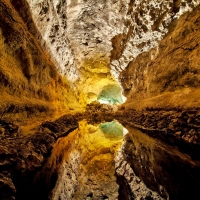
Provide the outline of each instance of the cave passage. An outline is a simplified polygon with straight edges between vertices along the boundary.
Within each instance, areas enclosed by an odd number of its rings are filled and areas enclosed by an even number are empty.
[[[104,86],[102,90],[98,96],[97,100],[101,103],[109,104],[113,104],[117,103],[120,104],[124,103],[126,99],[122,94],[122,90],[120,86],[116,84],[111,84]]]
[[[63,155],[63,151],[59,153],[58,149],[68,149],[65,153],[63,162],[64,170],[59,174],[57,182],[55,187],[53,193],[52,199],[71,199],[75,200],[86,199],[117,199],[119,186],[115,175],[115,164],[114,160],[117,153],[121,145],[123,140],[123,136],[127,131],[121,124],[116,121],[98,124],[88,124],[86,120],[79,121],[79,128],[73,133],[70,133],[69,138],[68,136],[62,139],[55,145],[54,150],[56,156],[53,158],[56,159]],[[66,147],[70,142],[70,147]],[[74,134],[75,136],[73,139],[72,135]],[[51,162],[54,163],[53,159]]]
[[[103,122],[99,124],[89,124],[86,119],[79,122],[79,127],[73,132],[58,141],[55,146],[52,154],[53,155],[51,162],[54,163],[63,155],[62,167],[58,175],[57,182],[53,190],[51,199],[55,200],[60,199],[71,199],[75,200],[86,199],[110,199],[129,200],[134,195],[143,199],[150,199],[161,200],[174,198],[183,200],[185,195],[188,199],[194,199],[200,183],[200,165],[199,161],[192,160],[189,156],[172,147],[164,142],[156,139],[126,124],[127,128],[123,127],[119,122],[115,120],[108,122]]]
[[[0,200],[134,200],[200,200],[200,66],[200,0],[142,0],[138,1],[130,0],[98,0],[0,0],[0,148]]]
[[[115,121],[111,121],[113,122],[101,123],[99,126],[100,130],[105,134],[105,137],[114,138],[112,139],[119,138],[123,138],[124,135],[128,133],[128,130],[122,126],[119,122]]]

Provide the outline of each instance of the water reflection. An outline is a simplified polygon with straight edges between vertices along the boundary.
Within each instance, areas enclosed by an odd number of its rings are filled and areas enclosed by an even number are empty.
[[[124,135],[126,135],[128,133],[127,129],[124,128],[120,123],[116,121],[112,121],[112,122],[101,123],[99,126],[100,130],[105,134],[105,137],[107,137],[111,139],[120,139],[120,138],[122,139]]]
[[[130,165],[134,172],[151,190],[156,191],[165,199],[200,199],[199,189],[200,187],[200,161],[194,160],[187,154],[180,152],[176,146],[172,146],[167,144],[166,143],[154,138],[147,135],[138,130],[128,126],[129,134],[125,137],[125,141],[123,149],[123,159]],[[127,178],[126,182],[128,182],[129,186],[134,185]],[[122,184],[120,191],[127,190]],[[134,187],[130,189],[132,189],[132,193],[135,193],[139,191],[134,191]]]
[[[79,122],[78,134],[76,141],[77,145],[73,150],[79,151],[80,158],[79,162],[79,166],[76,173],[78,178],[77,179],[78,184],[76,190],[76,191],[73,195],[73,200],[88,199],[118,199],[118,190],[119,186],[116,182],[115,169],[114,159],[121,145],[123,138],[124,130],[123,126],[116,121],[98,124],[88,124],[86,120],[83,120]],[[72,162],[71,165],[75,165]]]

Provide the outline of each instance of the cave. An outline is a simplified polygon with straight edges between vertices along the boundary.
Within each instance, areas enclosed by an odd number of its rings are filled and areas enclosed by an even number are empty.
[[[162,0],[137,1],[131,0],[98,0],[0,0],[0,166],[0,200],[144,200],[196,200],[200,199],[200,57],[200,0]]]
[[[126,98],[122,95],[122,91],[119,85],[107,85],[105,86],[104,86],[102,90],[98,96],[97,100],[101,103],[104,104],[123,104],[125,102]]]

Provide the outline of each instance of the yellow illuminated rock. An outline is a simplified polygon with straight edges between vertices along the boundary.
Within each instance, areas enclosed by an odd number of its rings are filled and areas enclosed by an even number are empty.
[[[56,167],[60,171],[57,182],[52,194],[52,199],[71,199],[71,195],[75,196],[72,198],[78,200],[83,199],[91,195],[95,198],[106,197],[106,196],[112,199],[116,199],[118,195],[118,186],[116,182],[114,160],[114,158],[121,144],[123,136],[123,132],[121,129],[121,137],[116,132],[116,139],[114,136],[114,131],[112,132],[112,136],[107,135],[97,126],[89,124],[84,120],[79,123],[79,128],[69,135],[68,137],[59,139],[55,146],[51,157],[49,161],[49,169],[56,169]],[[119,124],[116,128],[119,134]],[[112,124],[112,130],[114,130],[114,124]],[[61,162],[57,163],[57,162],[59,157]],[[64,186],[68,183],[68,187]],[[70,192],[68,190],[69,188]]]
[[[17,2],[13,2],[2,0],[0,7],[1,10],[0,15],[1,20],[0,35],[0,80],[1,78],[0,91],[1,95],[0,102],[0,114],[4,117],[21,120],[25,118],[31,118],[35,116],[39,118],[45,118],[47,114],[51,118],[55,114],[68,112],[72,109],[81,109],[70,82],[65,77],[60,75],[57,70],[50,57],[44,49],[42,49],[41,44],[37,37],[39,37],[39,33],[32,20],[29,8],[27,2],[23,1],[22,4],[23,9],[19,10]],[[28,15],[29,21],[29,25],[27,24],[26,19],[21,16]],[[12,7],[15,6],[16,10]]]
[[[167,199],[200,199],[199,189],[200,185],[200,146],[200,38],[200,0],[105,0],[0,0],[0,169],[0,199],[5,200],[21,199],[78,200],[99,200],[152,199],[156,200]],[[144,131],[149,136],[137,131],[134,135],[134,130],[130,128],[131,133],[126,135],[125,129],[112,118]]]
[[[80,65],[80,80],[76,82],[75,83],[75,84],[77,88],[78,96],[80,103],[84,106],[87,104],[92,102],[98,99],[99,94],[102,92],[103,88],[109,85],[115,85],[119,87],[120,88],[119,84],[110,72],[110,65],[109,67],[110,59],[108,58],[103,57],[100,55],[94,55],[94,56],[90,58],[85,58]],[[123,94],[119,93],[119,97]],[[108,98],[112,99],[112,95]]]

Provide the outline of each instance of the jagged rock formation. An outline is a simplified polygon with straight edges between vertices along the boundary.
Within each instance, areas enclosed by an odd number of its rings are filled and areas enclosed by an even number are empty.
[[[129,0],[17,0],[0,0],[0,91],[1,95],[0,104],[0,116],[5,119],[0,121],[0,198],[8,200],[39,199],[78,199],[120,199],[124,200],[139,199],[191,199],[200,198],[198,191],[200,184],[200,159],[199,94],[199,73],[200,0],[151,0],[147,1]],[[27,124],[23,121],[28,117],[33,125],[40,118],[51,118],[57,114],[67,113],[85,107],[87,112],[71,116],[67,115],[53,122],[45,122],[33,129],[16,125]],[[102,121],[112,121],[114,117],[119,119],[130,131],[125,137],[121,147],[122,138],[121,133],[122,127],[117,126],[117,130],[105,131],[104,126],[100,126],[101,131],[95,126]],[[121,93],[121,85],[127,98],[127,102],[117,112],[118,105],[101,105],[96,100],[112,103],[122,103],[124,99]],[[8,122],[12,119],[17,123]],[[80,122],[83,118],[88,119]]]
[[[129,110],[119,111],[115,116],[124,124],[129,124],[134,127],[144,132],[151,133],[155,139],[160,137],[165,138],[165,142],[170,143],[171,139],[170,136],[181,140],[184,140],[190,143],[196,144],[200,145],[200,133],[199,129],[200,129],[199,125],[200,115],[199,111],[194,109],[192,110],[180,110],[182,109],[174,110],[161,110],[155,110],[141,111]],[[198,155],[197,151],[195,155]]]
[[[162,108],[185,107],[199,107],[199,53],[200,47],[199,42],[200,28],[199,24],[200,14],[200,8],[198,5],[193,11],[185,14],[178,19],[174,20],[169,26],[169,32],[163,40],[159,44],[158,48],[141,54],[135,59],[131,61],[126,69],[121,73],[120,78],[126,96],[128,97],[127,106],[134,107],[134,103],[138,109],[142,109],[146,107]]]
[[[59,69],[64,74],[68,71],[83,67],[85,71],[88,67],[81,64],[88,58],[95,60],[95,56],[104,59],[108,59],[111,55],[113,73],[117,74],[126,67],[131,60],[144,51],[148,51],[152,48],[157,46],[158,42],[168,31],[170,23],[175,19],[180,17],[185,11],[190,11],[200,3],[197,1],[172,1],[174,0],[160,2],[156,0],[152,0],[147,3],[144,1],[120,1],[116,0],[102,1],[95,2],[91,0],[87,1],[51,1],[47,0],[39,1],[34,1],[28,0],[30,6],[33,14],[34,19],[44,39],[49,50],[54,56],[56,61],[59,61]],[[70,81],[79,77],[78,71],[74,71],[72,74],[68,73],[67,76],[71,76]],[[114,63],[119,62],[115,65],[116,69],[114,69]],[[96,68],[93,65],[93,70]],[[113,51],[111,45],[113,45]],[[110,56],[111,49],[112,51]]]
[[[154,48],[154,51],[150,54],[153,59],[159,51],[158,44],[161,39],[169,32],[170,25],[174,20],[179,18],[182,14],[188,11],[192,11],[200,2],[195,0],[190,1],[184,0],[169,0],[161,1],[157,0],[143,1],[131,0],[127,1],[125,14],[123,17],[123,32],[112,39],[114,49],[113,47],[111,58],[111,62],[112,72],[116,74],[116,78],[119,74],[119,72],[123,71],[129,64],[133,60],[139,55],[144,52],[147,52]]]
[[[195,74],[197,70],[198,62],[195,62],[194,52],[198,55],[198,20],[199,1],[160,1],[152,0],[147,3],[142,1],[118,1],[114,0],[93,2],[95,1],[60,1],[40,0],[42,1],[23,0],[22,2],[16,1],[2,1],[2,5],[1,19],[7,19],[1,21],[2,33],[1,47],[2,51],[2,69],[4,69],[2,79],[12,85],[9,90],[13,90],[17,85],[21,85],[23,92],[26,88],[26,95],[17,94],[19,89],[17,88],[12,92],[6,92],[5,99],[10,98],[10,102],[19,99],[18,102],[13,103],[11,109],[2,101],[3,110],[23,110],[19,112],[26,110],[18,104],[25,104],[26,99],[22,101],[19,100],[22,96],[29,96],[27,107],[37,107],[36,110],[53,110],[60,106],[67,108],[78,107],[72,103],[79,101],[83,106],[97,99],[99,95],[106,86],[118,84],[114,78],[118,78],[121,71],[120,80],[127,96],[128,94],[132,100],[135,96],[141,99],[157,96],[164,91],[173,90],[174,87],[181,88],[181,84],[196,87],[198,86],[198,75]],[[162,63],[164,73],[159,72],[157,60],[160,56],[176,49],[178,58],[179,53],[178,46],[181,46],[177,42],[183,42],[177,37],[181,34],[186,45],[182,50],[186,59],[190,60],[188,64],[191,70],[181,65],[181,72],[176,65],[169,68],[165,71],[167,60]],[[8,68],[15,70],[20,77],[13,77],[9,72]],[[192,39],[194,34],[197,35],[196,39],[192,42],[192,47],[187,47],[187,43]],[[190,17],[188,13],[179,19],[183,14],[194,9],[196,14]],[[177,75],[170,76],[175,73],[183,77],[176,81]],[[169,79],[173,84],[173,88],[167,86]],[[7,55],[10,59],[11,63],[9,63],[4,59]],[[170,43],[173,44],[170,49],[164,49]],[[187,95],[190,91],[186,89],[182,93]],[[159,80],[152,78],[159,73]],[[182,26],[188,18],[187,27]],[[68,79],[70,83],[60,77],[61,75]],[[15,32],[15,37],[10,35],[9,32]],[[5,12],[5,6],[10,9]],[[180,92],[173,98],[178,98]],[[13,93],[17,98],[13,99]],[[164,36],[165,39],[159,42]],[[11,30],[10,25],[14,25]],[[134,76],[129,76],[131,72]],[[40,101],[34,103],[36,99]],[[166,59],[174,59],[166,57]]]
[[[78,127],[77,116],[66,116],[61,118],[54,122],[45,122],[40,126],[35,129],[33,134],[29,134],[26,136],[22,135],[20,128],[16,125],[1,119],[0,124],[0,181],[0,198],[3,200],[24,199],[36,199],[34,198],[44,199],[48,194],[48,193],[54,184],[53,174],[48,178],[52,181],[45,180],[47,182],[41,182],[43,183],[41,187],[42,191],[41,193],[36,193],[38,190],[38,185],[40,186],[38,182],[34,186],[34,181],[37,171],[41,169],[51,153],[53,147],[55,142],[61,137],[67,136],[71,132]]]
[[[112,45],[110,41],[112,37],[120,32],[121,25],[119,16],[123,16],[124,12],[120,13],[119,10],[125,6],[126,2],[102,1],[95,2],[91,0],[89,1],[51,1],[47,0],[43,1],[34,1],[28,0],[30,6],[32,11],[34,20],[45,42],[45,47],[51,55],[53,55],[55,63],[58,63],[57,67],[61,73],[67,77],[76,89],[79,99],[82,104],[96,100],[103,87],[109,84],[117,84],[110,72],[110,52],[112,49]]]
[[[200,176],[199,172],[200,164],[199,159],[191,159],[191,157],[186,154],[179,151],[174,147],[146,135],[137,130],[130,127],[127,127],[130,133],[126,135],[124,143],[116,159],[116,171],[120,187],[120,195],[119,199],[189,199],[197,199],[200,197],[198,189],[200,184],[199,178]],[[156,190],[158,194],[155,193]]]
[[[82,103],[89,102],[96,99],[104,86],[115,83],[113,76],[117,79],[119,75],[140,53],[151,51],[150,56],[153,60],[158,53],[162,54],[162,50],[158,46],[159,42],[170,30],[171,24],[176,20],[184,13],[188,11],[192,11],[200,2],[195,0],[189,1],[182,0],[178,1],[173,0],[167,1],[152,0],[147,2],[145,1],[133,1],[135,0],[124,1],[114,0],[93,2],[93,0],[85,1],[49,1],[51,0],[36,1],[28,0],[33,16],[33,18],[45,42],[45,49],[54,56],[54,61],[59,64],[57,66],[61,73],[68,77],[78,91],[78,95]]]
[[[54,112],[62,109],[67,111],[69,108],[74,109],[78,104],[69,82],[64,78],[61,77],[58,73],[48,54],[44,51],[42,49],[38,40],[40,35],[32,20],[29,7],[26,1],[3,1],[0,2],[0,61],[1,65],[0,69],[1,85],[0,90],[1,94],[0,105],[0,113],[2,117],[10,117],[14,118],[27,117],[31,117],[35,116],[39,117],[44,116],[47,114],[53,114]]]

